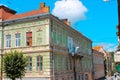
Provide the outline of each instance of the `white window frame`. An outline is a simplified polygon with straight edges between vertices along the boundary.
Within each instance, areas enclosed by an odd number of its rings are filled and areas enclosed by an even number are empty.
[[[36,67],[37,71],[42,71],[43,69],[43,56],[38,56],[36,57],[37,61],[37,66]],[[38,58],[39,58],[39,59],[38,60]],[[39,64],[39,65],[38,66],[38,64]]]
[[[28,60],[27,71],[32,71],[32,57],[27,57]]]
[[[68,36],[68,45],[69,53],[72,53],[73,51],[73,38]]]
[[[11,35],[6,35],[6,48],[10,48],[11,46]]]
[[[15,35],[15,42],[16,42],[15,46],[17,47],[21,46],[21,35],[22,34],[18,33],[16,34]],[[16,36],[19,35],[19,37]]]

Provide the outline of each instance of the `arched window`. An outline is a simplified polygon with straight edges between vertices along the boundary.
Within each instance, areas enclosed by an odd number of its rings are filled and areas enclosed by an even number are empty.
[[[89,74],[85,74],[85,80],[89,80],[88,75]]]
[[[37,71],[42,71],[43,69],[43,58],[44,57],[40,56],[35,57],[37,58]]]

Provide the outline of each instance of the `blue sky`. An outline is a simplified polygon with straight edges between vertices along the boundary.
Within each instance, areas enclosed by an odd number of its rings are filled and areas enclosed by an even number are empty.
[[[116,27],[118,23],[118,19],[117,4],[117,0],[110,0],[109,2],[105,2],[102,0],[28,0],[0,0],[0,3],[6,5],[12,9],[16,10],[18,13],[22,13],[30,11],[35,9],[39,9],[39,5],[41,2],[45,2],[47,6],[50,6],[50,12],[61,18],[65,17],[66,16],[66,18],[70,19],[71,23],[72,23],[72,27],[76,29],[77,30],[79,30],[82,34],[86,36],[93,41],[93,46],[97,45],[101,45],[108,51],[114,50],[118,44],[118,42],[116,34],[117,30]],[[66,10],[66,14],[65,13],[60,13],[60,11],[64,10],[63,7],[68,7],[64,9]],[[68,12],[71,13],[71,15],[67,15]],[[57,8],[61,8],[58,10],[57,12]],[[73,9],[77,7],[79,8],[75,9]],[[75,2],[70,2],[70,1],[74,1]],[[54,10],[55,12],[55,13],[53,12]],[[75,5],[72,5],[73,4]],[[67,10],[68,8],[68,11]],[[69,10],[70,9],[72,10]]]

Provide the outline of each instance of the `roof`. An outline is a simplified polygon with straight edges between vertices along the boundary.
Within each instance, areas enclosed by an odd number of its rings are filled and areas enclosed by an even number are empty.
[[[98,51],[102,48],[104,47],[100,46],[94,46],[93,49]]]
[[[16,13],[16,11],[9,8],[5,5],[1,4],[0,3],[0,8],[3,8],[8,11],[12,13]]]
[[[7,18],[6,20],[11,20],[15,19],[22,18],[35,15],[46,13],[41,10],[34,10],[32,11],[21,14],[16,14],[12,16]]]

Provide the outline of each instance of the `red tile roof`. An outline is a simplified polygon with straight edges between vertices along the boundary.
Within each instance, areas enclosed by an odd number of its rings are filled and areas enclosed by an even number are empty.
[[[32,11],[21,14],[16,14],[12,16],[7,18],[6,20],[10,20],[20,18],[22,18],[35,15],[46,13],[41,10],[34,10]]]
[[[101,46],[97,46],[93,47],[93,49],[98,51],[103,47]]]

